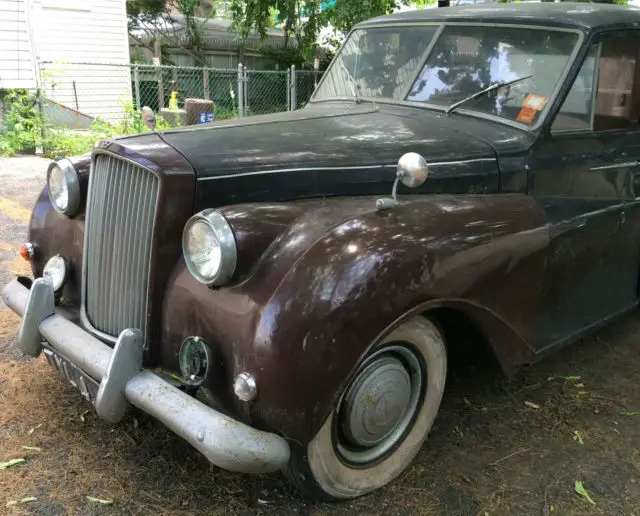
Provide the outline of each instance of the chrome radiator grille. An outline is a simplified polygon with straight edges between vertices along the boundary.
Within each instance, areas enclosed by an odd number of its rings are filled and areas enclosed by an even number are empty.
[[[84,292],[85,312],[93,328],[108,335],[116,337],[124,328],[138,328],[146,334],[146,320],[153,228],[158,197],[159,179],[155,174],[132,163],[110,155],[98,154],[95,159],[89,185],[89,201],[86,214],[84,269]]]

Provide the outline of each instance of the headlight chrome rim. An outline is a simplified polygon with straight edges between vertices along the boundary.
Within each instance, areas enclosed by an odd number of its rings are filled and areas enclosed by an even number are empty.
[[[49,193],[49,197],[52,205],[57,212],[69,216],[73,216],[78,212],[81,202],[81,197],[79,181],[77,173],[70,160],[66,158],[60,160],[51,162],[48,168],[47,175],[47,184]],[[56,166],[60,169],[67,191],[68,200],[65,207],[60,207],[53,196],[51,191],[50,182],[51,174]]]
[[[218,286],[223,285],[229,282],[235,273],[237,262],[237,247],[235,237],[232,229],[225,217],[217,211],[212,209],[207,209],[191,217],[187,222],[183,231],[182,243],[183,251],[183,256],[188,269],[197,280],[206,285],[213,286]],[[216,273],[211,277],[203,276],[198,270],[191,258],[188,248],[189,230],[197,223],[204,223],[210,227],[218,241],[220,256],[220,264]]]
[[[43,277],[47,278],[53,285],[54,292],[59,292],[66,282],[68,275],[68,265],[65,259],[59,254],[57,254],[48,259],[43,269]]]

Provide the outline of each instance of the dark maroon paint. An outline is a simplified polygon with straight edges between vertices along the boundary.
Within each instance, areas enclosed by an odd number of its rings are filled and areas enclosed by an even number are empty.
[[[553,22],[584,32],[583,48],[545,122],[537,131],[526,131],[461,114],[446,115],[410,105],[318,102],[300,111],[104,142],[96,152],[109,151],[156,171],[161,176],[160,201],[153,242],[148,366],[178,371],[177,355],[183,338],[197,334],[210,344],[216,359],[205,388],[231,412],[254,425],[307,443],[332,409],[360,358],[393,328],[412,315],[445,307],[479,329],[505,371],[511,372],[637,305],[640,255],[640,169],[624,165],[640,158],[639,130],[552,136],[550,126],[590,45],[603,31],[631,27],[637,15],[591,7]],[[193,279],[181,257],[182,228],[190,215],[204,208],[219,208],[233,227],[238,247],[238,268],[230,285],[210,289]],[[63,295],[78,307],[84,226],[83,210],[71,220],[53,211],[45,189],[35,206],[29,237],[37,245],[34,273],[40,276],[45,259],[59,252],[71,262],[73,273]],[[397,160],[405,151],[420,151],[431,165],[429,180],[417,190],[400,189],[401,205],[383,213],[375,210],[375,198],[390,193]],[[488,9],[482,14],[492,22],[547,24],[543,10],[567,11],[568,7],[540,6]],[[231,392],[232,378],[243,370],[256,375],[259,397],[249,405],[237,402]],[[479,11],[463,9],[417,16],[451,17],[462,21]],[[87,160],[75,164],[86,182]]]

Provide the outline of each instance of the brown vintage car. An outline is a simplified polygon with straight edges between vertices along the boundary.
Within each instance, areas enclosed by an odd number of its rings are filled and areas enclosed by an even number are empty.
[[[51,162],[47,184],[36,203],[23,251],[32,264],[34,279],[19,277],[4,288],[3,299],[22,318],[17,342],[27,355],[44,356],[73,382],[106,421],[118,422],[130,404],[154,416],[220,467],[241,472],[286,471],[295,484],[320,500],[356,497],[387,484],[408,466],[425,440],[438,411],[447,375],[447,356],[470,345],[486,346],[508,374],[637,306],[640,254],[639,174],[640,170],[640,10],[613,5],[548,3],[511,5],[446,8],[396,14],[361,23],[352,31],[304,110],[109,140],[98,145],[90,155]]]

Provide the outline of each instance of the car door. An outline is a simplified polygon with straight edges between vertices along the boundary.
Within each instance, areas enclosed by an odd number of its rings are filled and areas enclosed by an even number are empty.
[[[537,343],[539,351],[544,351],[578,336],[584,331],[636,305],[638,298],[638,276],[640,271],[638,184],[640,176],[640,134],[638,122],[640,115],[640,32],[607,32],[595,38],[568,93],[545,135],[531,156],[527,190],[543,205],[550,225],[551,241],[546,262]]]

